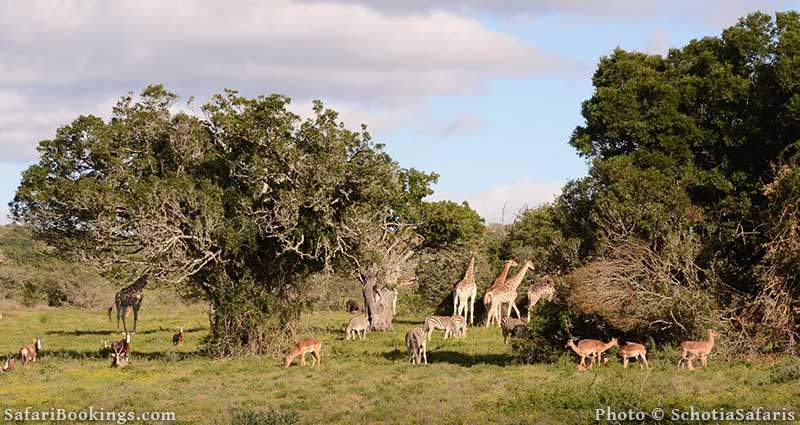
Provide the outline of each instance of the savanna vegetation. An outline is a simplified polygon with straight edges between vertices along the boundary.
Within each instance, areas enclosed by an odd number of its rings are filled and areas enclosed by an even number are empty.
[[[187,421],[205,421],[209,413],[228,410],[236,421],[294,421],[293,410],[307,421],[431,422],[434,416],[446,422],[585,422],[595,407],[741,406],[796,407],[800,289],[800,13],[751,14],[717,36],[695,40],[662,56],[618,49],[600,59],[593,78],[594,92],[580,107],[585,122],[575,129],[568,141],[589,164],[588,176],[567,183],[555,202],[521,212],[510,225],[487,225],[467,203],[427,201],[438,175],[398,165],[365,129],[347,129],[334,111],[317,102],[309,119],[289,111],[290,99],[281,95],[247,98],[229,89],[198,108],[203,114],[173,112],[179,97],[159,84],[121,98],[109,120],[82,115],[39,144],[40,161],[26,170],[10,210],[20,226],[0,229],[0,292],[28,306],[72,307],[53,311],[10,306],[6,318],[20,324],[0,339],[10,350],[36,333],[44,335],[47,351],[41,367],[9,378],[10,384],[32,379],[38,392],[5,386],[4,397],[25,394],[41,401],[56,399],[59,387],[88,386],[68,401],[76,405],[88,399],[118,407],[121,402],[104,392],[107,384],[133,394],[124,400],[143,408],[175,406]],[[536,269],[519,291],[548,275],[556,280],[556,298],[536,304],[528,332],[505,347],[497,329],[470,329],[468,339],[431,343],[428,368],[408,368],[403,354],[402,334],[429,313],[451,314],[453,285],[461,279],[469,259],[474,258],[479,297],[496,277],[505,259],[532,260]],[[114,289],[144,274],[152,276],[158,290],[173,293],[175,307],[142,308],[144,330],[136,339],[134,362],[122,375],[103,369],[105,360],[94,354],[100,336],[113,332],[98,310],[76,309],[111,304]],[[581,375],[565,355],[564,344],[569,338],[612,338],[646,343],[655,362],[652,372],[623,371],[617,366]],[[721,333],[712,368],[701,377],[675,372],[678,342],[703,336],[711,328]],[[273,356],[304,334],[318,336],[325,344],[322,370],[280,369]],[[375,331],[366,342],[342,342],[347,316],[341,313],[347,298],[359,299]],[[167,336],[180,324],[192,328],[188,346],[172,351]],[[399,298],[397,312],[391,307],[396,288]],[[202,406],[191,402],[204,394]]]

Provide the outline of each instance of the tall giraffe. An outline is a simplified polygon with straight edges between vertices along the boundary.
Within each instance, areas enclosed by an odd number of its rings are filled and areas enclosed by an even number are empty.
[[[491,306],[489,310],[489,316],[488,323],[494,318],[500,326],[500,316],[502,316],[502,304],[509,303],[508,317],[511,317],[512,308],[517,314],[517,318],[521,317],[520,313],[515,303],[517,296],[517,288],[521,283],[529,269],[533,269],[532,261],[527,260],[515,275],[511,278],[507,280],[493,291],[490,298]]]
[[[108,308],[108,315],[110,320],[112,311],[116,306],[117,314],[117,328],[118,330],[120,318],[122,319],[124,331],[127,332],[127,328],[125,320],[125,314],[128,308],[132,308],[134,320],[133,331],[135,334],[139,311],[143,297],[143,290],[149,281],[146,273],[129,285],[121,289],[116,293],[114,305]]]
[[[483,298],[483,302],[485,310],[488,314],[490,311],[492,293],[505,282],[508,274],[511,267],[514,266],[514,267],[518,265],[513,259],[508,259],[505,263],[502,271],[495,280],[493,284],[485,291]],[[490,321],[492,317],[490,314],[487,317],[487,321],[485,325],[487,328],[490,324]]]
[[[528,299],[527,317],[526,321],[530,323],[530,314],[533,307],[537,304],[539,300],[543,298],[548,301],[552,301],[555,294],[555,287],[553,279],[549,275],[545,275],[539,283],[530,285],[527,293]]]
[[[471,325],[474,324],[474,304],[477,292],[477,287],[474,274],[474,257],[471,257],[463,279],[455,285],[454,292],[454,302],[453,315],[460,315],[467,319],[470,311],[472,312],[469,320]]]

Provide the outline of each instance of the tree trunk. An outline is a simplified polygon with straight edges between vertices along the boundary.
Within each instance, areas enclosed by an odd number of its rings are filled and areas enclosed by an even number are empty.
[[[364,299],[365,308],[372,330],[380,331],[393,330],[392,323],[394,317],[393,308],[393,304],[395,295],[393,291],[385,288],[378,288],[377,274],[373,272],[368,272],[368,274],[360,276],[362,283],[362,291]]]

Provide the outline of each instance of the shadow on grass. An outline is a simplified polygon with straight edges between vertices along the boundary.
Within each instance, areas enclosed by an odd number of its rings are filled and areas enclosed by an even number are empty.
[[[161,352],[141,352],[133,350],[130,355],[132,361],[137,359],[151,361],[169,361],[167,362],[177,361],[200,358],[207,358],[201,351],[179,352],[170,350]],[[63,359],[76,360],[101,360],[108,359],[110,355],[110,351],[94,350],[83,351],[66,349],[59,349],[57,350],[44,350],[41,354],[41,358]]]
[[[398,324],[416,324],[421,325],[425,323],[423,321],[406,319],[395,319],[394,318],[393,323]]]
[[[513,357],[507,354],[479,354],[473,355],[465,353],[453,351],[448,351],[428,350],[427,355],[429,363],[447,363],[454,364],[465,367],[471,367],[480,364],[488,364],[500,366],[505,366],[513,363]]]
[[[428,349],[427,354],[428,363],[446,363],[458,365],[464,367],[470,367],[481,364],[488,364],[500,366],[505,366],[513,363],[513,359],[510,355],[504,354],[480,354],[474,355],[453,351],[441,351]],[[385,353],[384,352],[383,357],[391,361],[406,360],[408,355],[406,351],[396,349]]]
[[[67,331],[63,330],[55,330],[46,332],[47,335],[66,335],[73,336],[96,335],[113,335],[120,334],[124,331],[121,329],[118,330],[114,329],[112,330],[71,330]],[[144,335],[162,332],[174,332],[178,330],[161,326],[160,326],[156,329],[138,330],[134,335],[139,334]],[[184,329],[184,333],[192,333],[204,331],[208,329],[204,327],[194,327],[190,328]]]

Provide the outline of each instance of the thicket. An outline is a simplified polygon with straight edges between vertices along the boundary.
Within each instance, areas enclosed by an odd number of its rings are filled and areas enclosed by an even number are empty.
[[[657,345],[674,344],[683,339],[703,337],[709,327],[722,331],[725,348],[734,352],[797,352],[800,287],[797,280],[800,262],[798,211],[800,204],[800,170],[798,166],[800,129],[800,16],[795,11],[770,16],[759,13],[749,15],[717,36],[695,40],[662,56],[617,49],[601,59],[593,78],[595,93],[581,105],[584,124],[576,128],[569,143],[590,162],[589,176],[566,185],[561,197],[549,208],[550,220],[563,236],[577,240],[577,262],[566,276],[563,302],[572,324],[582,322],[594,325],[579,337],[622,336],[643,342],[652,337]],[[539,225],[523,234],[552,234],[552,226],[542,219]],[[550,244],[550,252],[562,250],[559,244]],[[555,258],[573,258],[560,253]]]

